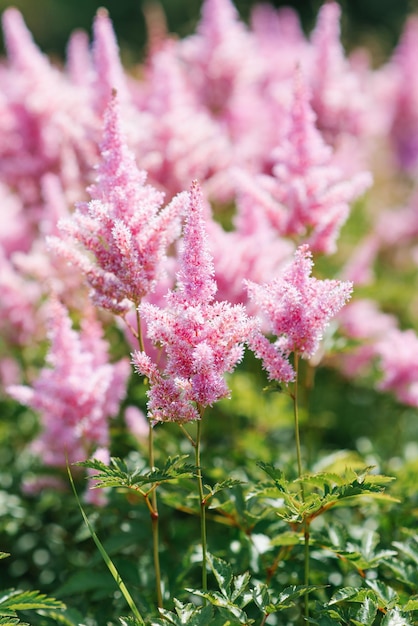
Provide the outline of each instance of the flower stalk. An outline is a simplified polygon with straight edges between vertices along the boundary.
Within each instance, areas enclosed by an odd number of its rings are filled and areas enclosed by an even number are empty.
[[[294,356],[295,382],[292,396],[294,409],[295,438],[298,470],[298,476],[301,481],[302,475],[302,461],[300,437],[299,416],[299,400],[298,396],[299,376],[299,354],[295,351]],[[304,514],[303,524],[304,540],[304,585],[309,586],[310,569],[309,522]],[[307,592],[304,597],[304,617],[307,622],[309,618],[309,595]],[[300,492],[302,504],[305,504],[305,492],[302,480],[300,486]]]

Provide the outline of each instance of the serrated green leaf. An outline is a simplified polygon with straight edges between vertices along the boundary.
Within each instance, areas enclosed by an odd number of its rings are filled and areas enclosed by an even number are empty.
[[[230,599],[230,589],[233,576],[232,571],[230,564],[223,560],[213,555],[209,554],[207,556],[208,562],[217,581],[219,588],[221,592],[226,598]]]
[[[9,615],[8,611],[12,611],[38,609],[64,609],[65,605],[60,601],[49,597],[37,591],[30,591],[10,590],[0,597],[0,615]]]
[[[190,464],[186,464],[183,462],[189,455],[178,455],[168,458],[163,468],[157,468],[143,472],[140,468],[136,468],[131,472],[124,461],[115,457],[111,457],[109,466],[96,459],[93,459],[77,463],[76,465],[95,470],[100,473],[89,476],[96,482],[93,488],[122,488],[137,489],[145,485],[151,485],[157,483],[161,483],[181,478],[188,477],[190,478],[195,476],[195,467]]]
[[[121,622],[122,626],[141,626],[141,624],[136,618],[132,616],[127,616],[129,617],[120,617],[119,620]]]
[[[186,590],[209,601],[212,605],[217,607],[225,617],[233,617],[239,621],[239,623],[246,624],[248,623],[248,618],[245,612],[241,608],[241,607],[234,603],[222,594],[215,591],[205,591],[188,589]]]
[[[256,605],[263,613],[267,613],[266,607],[271,604],[271,600],[270,596],[269,589],[266,584],[262,583],[257,583],[253,589],[253,600]]]
[[[336,591],[332,596],[329,602],[328,601],[328,606],[347,601],[352,602],[364,602],[371,592],[367,589],[361,589],[354,587],[345,587]]]
[[[239,603],[242,608],[244,605],[242,602],[246,602],[246,598],[243,598],[243,594],[247,588],[251,578],[250,572],[244,572],[243,574],[239,575],[233,577],[232,586],[232,590],[230,598],[233,602],[236,602],[240,596],[242,599],[244,601]]]
[[[196,626],[206,626],[210,624],[213,613],[212,605],[201,606],[197,607],[192,604],[183,604],[175,598],[174,602],[177,614],[180,619],[180,623],[183,625]]]
[[[402,612],[418,611],[418,596],[414,596],[414,597],[408,599],[408,600],[405,605],[402,606]]]
[[[373,590],[376,595],[380,607],[387,608],[393,608],[394,606],[399,600],[398,594],[396,592],[393,588],[378,580],[372,580],[366,579],[365,582],[369,588]]]
[[[295,605],[296,601],[308,593],[324,588],[324,586],[310,585],[308,586],[302,585],[298,586],[290,586],[284,589],[279,595],[277,599],[274,604],[275,611],[287,609],[292,607]]]
[[[418,570],[416,566],[398,561],[399,560],[388,559],[390,560],[383,560],[385,567],[389,568],[397,580],[402,582],[407,585],[413,589],[418,588]]]
[[[10,617],[12,618],[6,617],[0,617],[0,626],[31,626],[26,622],[21,622],[19,618],[15,617]]]
[[[360,607],[357,613],[355,618],[361,626],[372,626],[374,622],[377,613],[378,607],[376,602],[370,597],[366,597]]]
[[[397,549],[407,556],[418,566],[418,544],[416,541],[400,542],[394,541],[393,544]]]
[[[414,623],[404,616],[402,614],[398,609],[392,609],[387,612],[381,622],[381,626],[414,626]]]
[[[205,489],[209,492],[205,499],[212,497],[223,490],[238,486],[243,484],[241,480],[235,479],[227,479],[219,483],[217,483],[213,486],[205,485]]]

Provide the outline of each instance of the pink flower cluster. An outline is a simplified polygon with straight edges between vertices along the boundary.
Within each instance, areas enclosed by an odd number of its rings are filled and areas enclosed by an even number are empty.
[[[229,395],[228,388],[224,379],[224,373],[232,371],[243,355],[243,346],[257,326],[246,314],[243,306],[215,300],[216,284],[213,278],[214,270],[208,247],[204,226],[202,200],[198,183],[193,182],[190,192],[189,207],[180,255],[176,289],[167,293],[165,309],[146,303],[140,305],[141,316],[145,319],[150,339],[165,350],[166,364],[163,373],[145,352],[135,352],[133,359],[137,371],[149,379],[151,387],[149,393],[149,415],[152,421],[189,421],[201,418],[200,410]]]
[[[319,280],[310,276],[313,264],[311,252],[306,244],[296,250],[293,262],[282,271],[281,275],[268,284],[260,285],[248,282],[249,295],[266,317],[269,330],[278,338],[274,344],[268,343],[264,335],[258,336],[253,344],[255,352],[261,359],[271,378],[285,381],[293,378],[290,369],[278,361],[278,355],[288,356],[292,352],[306,358],[312,357],[317,350],[325,329],[331,320],[351,297],[352,283],[333,280]]]
[[[185,201],[185,195],[179,195],[162,209],[164,194],[153,187],[145,184],[146,173],[137,169],[133,155],[128,149],[122,137],[116,100],[113,96],[105,116],[104,138],[101,147],[101,157],[95,184],[89,188],[91,202],[78,204],[71,218],[59,222],[58,226],[63,235],[70,240],[56,238],[50,239],[50,245],[70,262],[80,268],[92,289],[94,303],[117,314],[125,314],[133,304],[137,306],[145,295],[152,291],[161,273],[167,247],[180,235],[180,217]],[[84,249],[79,250],[74,246],[74,242],[80,243]],[[93,256],[94,262],[86,255],[85,250]]]
[[[11,7],[2,13],[7,59],[0,64],[0,192],[2,219],[0,238],[0,377],[4,387],[28,369],[25,350],[45,338],[45,304],[50,300],[48,365],[32,377],[32,387],[12,385],[9,393],[41,414],[42,432],[33,447],[48,465],[62,464],[64,449],[73,461],[108,445],[108,418],[118,413],[129,370],[125,360],[111,365],[101,336],[102,326],[91,314],[85,299],[87,285],[95,305],[108,310],[103,323],[113,324],[112,313],[129,321],[137,312],[150,341],[165,354],[158,366],[148,351],[137,351],[133,358],[136,369],[150,380],[149,415],[152,421],[200,419],[203,409],[229,394],[225,376],[240,362],[245,344],[257,354],[271,378],[290,383],[296,375],[287,357],[293,352],[305,358],[313,357],[332,317],[339,320],[340,329],[356,346],[334,363],[350,376],[361,375],[377,365],[376,387],[396,394],[400,401],[418,406],[415,330],[401,331],[395,318],[381,311],[378,304],[355,299],[343,310],[355,284],[375,281],[374,263],[380,260],[410,273],[417,266],[418,204],[414,182],[418,164],[418,76],[415,70],[417,21],[410,19],[395,53],[376,71],[362,54],[347,56],[340,43],[340,6],[333,0],[322,5],[312,34],[306,37],[293,10],[255,6],[246,26],[230,0],[204,0],[196,32],[180,40],[156,32],[142,71],[127,73],[121,64],[117,42],[108,12],[100,10],[95,18],[91,45],[85,33],[72,35],[64,68],[55,67],[35,44],[19,12]],[[311,276],[314,255],[332,255],[332,268],[347,280],[320,280]],[[355,203],[355,219],[365,224],[354,245],[340,245],[340,234]],[[83,323],[80,331],[73,330],[66,309]],[[16,350],[20,353],[19,368],[11,366]]]
[[[108,418],[116,415],[125,393],[126,382],[130,372],[129,361],[125,359],[112,365],[108,362],[107,345],[102,337],[102,330],[92,311],[86,312],[80,331],[74,330],[67,312],[61,303],[52,297],[49,307],[50,311],[48,324],[50,345],[46,359],[46,366],[41,370],[31,386],[16,385],[8,387],[8,393],[21,403],[38,412],[41,418],[42,432],[32,444],[32,452],[39,456],[46,466],[65,467],[67,458],[69,463],[86,459],[95,448],[109,446],[109,429]]]

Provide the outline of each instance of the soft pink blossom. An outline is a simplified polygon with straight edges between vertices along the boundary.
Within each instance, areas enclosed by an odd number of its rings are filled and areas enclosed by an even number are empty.
[[[336,2],[330,1],[323,4],[318,13],[316,25],[311,35],[312,53],[310,57],[310,64],[309,73],[312,92],[312,104],[317,116],[318,126],[324,133],[330,143],[334,143],[340,134],[348,133],[352,135],[359,135],[365,131],[366,114],[369,104],[363,85],[347,61],[340,40],[340,26],[341,6]]]
[[[338,367],[346,376],[353,377],[364,375],[370,371],[377,358],[379,345],[383,338],[390,334],[397,326],[396,318],[379,310],[377,303],[371,300],[364,299],[351,302],[340,311],[338,315],[339,328],[342,335],[353,343],[349,344],[346,350],[340,352],[337,356]]]
[[[151,421],[187,421],[201,418],[199,410],[230,394],[223,374],[232,371],[243,355],[243,346],[255,329],[255,323],[247,317],[243,306],[215,301],[216,286],[213,263],[209,250],[203,217],[202,200],[199,187],[195,181],[190,192],[189,209],[180,256],[180,269],[177,276],[177,289],[168,293],[165,310],[145,302],[140,307],[140,314],[145,320],[149,338],[164,349],[167,363],[162,371],[144,352],[136,352],[133,361],[138,371],[149,379],[150,385],[148,409]]]
[[[403,331],[397,329],[393,329],[384,335],[376,347],[376,353],[380,359],[379,366],[382,373],[382,377],[379,384],[379,389],[393,393],[402,403],[416,407],[418,406],[418,338],[415,332],[411,329]]]
[[[145,183],[146,172],[138,170],[133,155],[126,146],[121,130],[116,97],[113,97],[106,112],[104,136],[101,146],[102,157],[97,170],[96,182],[88,189],[92,200],[87,203],[80,203],[70,219],[62,220],[59,225],[63,238],[50,238],[51,247],[70,262],[79,267],[86,277],[92,291],[94,303],[118,314],[126,314],[132,303],[137,305],[145,295],[154,289],[163,269],[163,262],[169,245],[178,237],[180,230],[180,216],[184,209],[186,196],[180,194],[162,209],[163,194]]]
[[[108,363],[107,346],[103,339],[100,325],[91,312],[84,317],[80,332],[74,330],[67,312],[61,304],[53,298],[50,304],[49,335],[50,345],[46,360],[46,365],[31,386],[10,386],[7,392],[14,398],[40,414],[42,431],[32,444],[32,451],[40,457],[45,465],[63,467],[66,463],[66,454],[70,462],[85,460],[94,448],[107,446],[109,442],[108,419],[116,415],[125,392],[127,379],[130,371],[128,360],[122,360],[114,364]]]
[[[355,175],[351,180],[346,180],[341,171],[334,165],[332,149],[326,144],[315,124],[315,117],[309,101],[309,95],[302,79],[301,72],[296,72],[294,98],[289,114],[287,132],[283,140],[275,149],[273,153],[274,164],[272,168],[272,175],[261,175],[252,180],[246,180],[245,174],[240,175],[239,183],[238,212],[242,211],[252,201],[253,222],[257,223],[257,213],[261,214],[261,219],[267,219],[280,235],[297,236],[300,241],[307,241],[313,250],[328,254],[336,251],[336,241],[341,227],[349,216],[349,204],[362,194],[371,184],[371,175],[366,172]],[[251,213],[245,209],[245,219],[251,219]],[[244,219],[241,214],[239,218],[241,225]]]
[[[264,286],[248,282],[249,296],[255,303],[266,318],[270,331],[278,338],[273,345],[279,354],[286,356],[294,352],[305,358],[312,357],[317,350],[325,329],[331,320],[350,297],[352,289],[352,283],[335,280],[320,280],[310,276],[313,265],[311,252],[306,244],[297,249],[292,263],[287,266],[277,278]],[[269,354],[264,356],[264,365],[269,372]],[[262,352],[257,346],[256,354]]]

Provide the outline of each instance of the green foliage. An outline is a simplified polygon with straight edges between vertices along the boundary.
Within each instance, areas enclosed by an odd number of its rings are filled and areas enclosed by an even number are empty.
[[[29,626],[29,624],[20,620],[17,612],[26,611],[60,609],[64,609],[65,605],[61,602],[47,596],[36,591],[22,591],[14,589],[11,589],[0,592],[0,624],[4,626],[12,626],[16,625],[25,626]]]
[[[113,487],[133,489],[141,493],[145,493],[142,488],[146,485],[152,485],[159,484],[176,479],[187,477],[193,477],[195,474],[195,469],[193,465],[182,463],[189,455],[178,455],[174,457],[168,457],[163,467],[160,469],[155,468],[144,472],[144,468],[135,467],[133,470],[129,470],[125,461],[118,458],[111,457],[109,466],[96,459],[78,463],[76,465],[95,470],[100,473],[93,474],[92,478],[97,481],[96,488]]]

